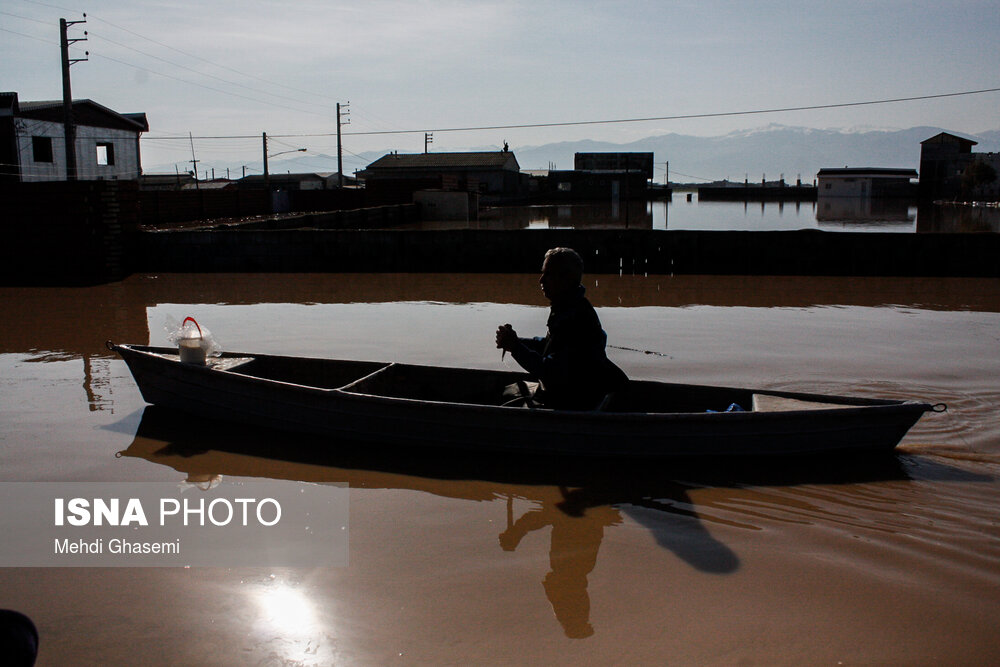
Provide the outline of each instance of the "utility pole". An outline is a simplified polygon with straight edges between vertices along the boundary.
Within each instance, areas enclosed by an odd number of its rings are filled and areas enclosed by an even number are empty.
[[[265,189],[269,191],[269,179],[268,158],[267,137],[266,132],[262,132],[263,148],[263,169],[265,181]]]
[[[81,21],[68,21],[60,17],[60,38],[62,73],[64,120],[64,127],[66,162],[66,177],[69,182],[77,180],[76,144],[75,146],[76,130],[73,115],[70,70],[71,65],[77,62],[86,61],[87,58],[70,59],[69,54],[69,46],[77,42],[86,41],[87,32],[84,31],[85,38],[69,39],[67,31],[69,26],[81,23],[86,23],[86,13]],[[85,56],[89,56],[89,52],[85,52]]]
[[[349,116],[351,111],[347,108],[342,111],[342,104],[337,103],[337,151],[338,173],[338,187],[342,189],[344,185],[343,172],[342,149],[341,135],[342,117],[348,117],[342,124],[350,124]],[[343,105],[349,107],[349,101]]]
[[[191,146],[192,156],[192,160],[190,161],[192,164],[192,169],[194,176],[196,187],[196,189],[200,190],[200,187],[198,177],[197,163],[200,161],[196,159],[193,141],[193,135],[189,130],[189,138]],[[207,173],[206,178],[207,180]]]
[[[425,139],[424,144],[425,142],[424,151],[426,155],[429,151],[428,150],[429,144],[433,143],[433,133],[425,132]]]

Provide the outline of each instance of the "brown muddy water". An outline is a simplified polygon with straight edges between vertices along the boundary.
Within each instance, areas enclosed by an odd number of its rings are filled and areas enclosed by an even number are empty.
[[[509,321],[523,334],[543,331],[547,311],[533,275],[138,275],[113,285],[72,289],[0,288],[5,325],[0,333],[0,481],[185,481],[268,478],[298,482],[345,482],[350,485],[349,566],[314,568],[0,568],[0,606],[26,612],[42,634],[38,665],[210,664],[215,665],[663,664],[704,665],[997,664],[1000,659],[1000,382],[1000,280],[587,276],[588,291],[609,334],[612,358],[634,378],[911,398],[948,403],[948,413],[925,415],[890,459],[869,464],[745,468],[726,465],[694,471],[660,463],[605,485],[583,483],[566,468],[525,460],[495,462],[455,454],[450,460],[367,456],[290,435],[260,434],[149,414],[124,364],[104,348],[104,341],[166,344],[165,320],[193,315],[229,350],[492,368],[509,366],[492,344],[496,325]]]

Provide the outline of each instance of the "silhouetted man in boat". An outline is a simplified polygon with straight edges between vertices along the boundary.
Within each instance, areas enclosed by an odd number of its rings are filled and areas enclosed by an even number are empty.
[[[625,374],[607,358],[605,351],[607,338],[596,312],[585,296],[585,289],[582,285],[583,261],[573,249],[556,248],[546,252],[539,281],[543,292],[551,303],[547,335],[543,338],[519,338],[510,324],[501,325],[496,332],[496,347],[511,353],[514,358],[540,385],[533,398],[535,402],[552,409],[591,410],[602,408],[606,397],[628,382]]]

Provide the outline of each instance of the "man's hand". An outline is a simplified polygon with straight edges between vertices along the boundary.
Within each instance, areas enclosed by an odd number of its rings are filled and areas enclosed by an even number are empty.
[[[505,324],[497,328],[496,337],[496,347],[505,351],[511,351],[518,341],[518,336],[510,324]]]

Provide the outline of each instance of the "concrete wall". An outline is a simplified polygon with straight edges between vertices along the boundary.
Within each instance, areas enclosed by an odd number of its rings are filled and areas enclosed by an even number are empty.
[[[413,196],[414,203],[420,206],[422,219],[432,221],[468,221],[478,219],[478,193],[440,191],[442,190],[425,190],[415,192]]]
[[[387,228],[415,218],[418,206],[412,204],[303,215],[293,219],[260,221],[254,228],[145,232],[137,231],[136,185],[115,180],[2,185],[0,193],[5,212],[0,221],[5,243],[0,244],[0,282],[7,284],[66,284],[102,282],[141,272],[380,272],[537,273],[545,250],[558,246],[574,247],[584,256],[589,274],[632,274],[860,276],[937,276],[1000,277],[1000,233],[831,233],[814,230],[764,232],[627,229],[452,230],[428,231]]]
[[[78,180],[134,180],[139,178],[139,160],[136,133],[123,130],[77,125],[76,152]],[[20,156],[23,182],[66,180],[66,156],[63,123],[21,118],[17,120],[17,143]],[[35,162],[33,156],[32,139],[35,136],[51,138],[53,162]],[[113,145],[114,165],[98,165],[97,143],[108,143]]]
[[[537,273],[545,250],[558,246],[574,247],[584,256],[588,273],[659,274],[886,276],[1000,276],[1000,234],[961,233],[957,234],[831,233],[812,230],[772,232],[719,232],[655,230],[457,230],[435,231],[384,230],[277,230],[265,231],[160,232],[139,234],[132,270],[136,272],[229,272],[233,271]]]
[[[150,190],[139,190],[135,193],[139,203],[139,219],[141,224],[152,225],[211,219],[266,215],[271,213],[269,193],[263,190],[189,190],[180,191]]]
[[[117,181],[58,182],[17,184],[0,188],[0,200],[3,204],[3,216],[0,223],[3,241],[0,245],[0,284],[95,284],[123,278],[128,274],[127,243],[129,232],[134,226],[134,207],[123,206]]]

